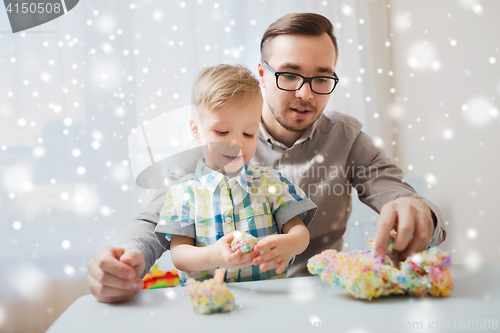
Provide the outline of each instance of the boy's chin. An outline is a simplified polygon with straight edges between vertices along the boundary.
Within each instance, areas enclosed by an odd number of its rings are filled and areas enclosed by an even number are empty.
[[[243,162],[238,162],[240,163],[230,163],[226,165],[222,168],[226,174],[236,174],[240,172],[244,165]]]

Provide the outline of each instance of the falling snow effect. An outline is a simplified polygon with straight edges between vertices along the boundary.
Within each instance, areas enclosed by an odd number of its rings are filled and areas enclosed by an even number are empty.
[[[37,289],[47,279],[83,279],[86,274],[84,258],[89,258],[96,246],[113,243],[121,229],[148,204],[155,192],[137,188],[128,155],[128,137],[132,128],[163,113],[189,105],[192,81],[201,68],[219,63],[244,63],[256,73],[260,36],[269,23],[260,13],[264,11],[309,11],[309,4],[286,5],[277,9],[271,1],[254,1],[245,13],[235,12],[226,3],[197,0],[167,6],[161,2],[136,1],[119,8],[107,7],[96,1],[80,2],[82,17],[47,25],[47,30],[59,30],[59,34],[1,34],[0,77],[7,78],[0,83],[0,207],[4,239],[0,251],[4,256],[23,259],[6,274],[6,289],[24,299],[35,299],[41,295]],[[353,115],[362,120],[375,145],[399,156],[399,165],[408,175],[424,180],[424,196],[431,195],[456,211],[446,217],[457,233],[448,235],[465,243],[454,255],[475,270],[482,260],[494,261],[500,254],[500,247],[485,251],[491,232],[485,227],[500,216],[500,211],[490,202],[488,188],[496,184],[482,175],[493,174],[499,162],[497,150],[500,100],[500,43],[484,38],[478,50],[469,36],[479,36],[498,30],[481,31],[479,25],[469,23],[480,18],[486,25],[496,8],[486,1],[461,0],[443,10],[427,9],[442,16],[438,24],[428,21],[404,2],[392,2],[390,33],[374,45],[364,42],[374,23],[353,4],[319,1],[315,10],[332,18],[339,43],[340,55],[336,70],[341,80],[331,108]],[[316,292],[308,286],[294,285],[293,302],[309,302]],[[394,55],[393,62],[365,63],[365,58],[375,51],[374,46]],[[464,221],[455,193],[465,193],[475,220]],[[474,161],[468,161],[456,171],[450,165],[456,156],[474,155]],[[8,323],[7,302],[0,301],[0,332]],[[174,135],[164,140],[171,148],[183,148],[184,139]],[[44,256],[56,257],[57,265],[48,268],[43,265]],[[188,18],[192,9],[201,19],[194,24]],[[316,314],[306,314],[309,322],[322,322]],[[173,300],[181,295],[169,290],[164,297]],[[48,306],[43,313],[54,314],[57,308]],[[391,132],[391,124],[401,124],[397,133]],[[325,156],[317,155],[314,161],[321,164]],[[460,172],[460,183],[453,176],[454,172]],[[475,222],[461,229],[457,224]],[[400,84],[419,81],[418,86]],[[355,242],[344,242],[350,250]],[[484,180],[479,183],[475,181],[479,174]],[[417,99],[425,100],[425,104],[418,104]],[[440,91],[438,99],[432,90]]]
[[[436,48],[426,41],[420,41],[412,44],[409,49],[407,58],[407,62],[410,67],[414,69],[419,71],[423,71],[432,70],[437,71],[441,68],[441,64],[438,60],[437,55]]]
[[[293,302],[301,304],[307,303],[313,301],[317,292],[318,286],[314,282],[310,280],[298,279],[293,279],[290,285],[290,297]]]
[[[393,25],[395,29],[402,32],[406,30],[410,27],[411,27],[412,20],[411,13],[407,12],[403,12],[396,14],[393,20]]]
[[[466,104],[462,105],[462,114],[469,124],[480,127],[487,125],[495,119],[499,117],[499,111],[491,101],[485,97],[481,96],[475,96],[468,100]]]

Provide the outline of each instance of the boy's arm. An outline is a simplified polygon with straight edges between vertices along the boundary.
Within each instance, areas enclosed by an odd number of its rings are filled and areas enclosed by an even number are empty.
[[[292,241],[295,246],[295,251],[294,255],[297,255],[305,251],[305,250],[309,244],[310,236],[309,232],[307,228],[300,218],[297,215],[284,225],[282,229],[283,234],[289,235]]]
[[[175,267],[180,270],[189,272],[198,271],[202,271],[208,269],[213,268],[211,261],[210,248],[209,246],[205,247],[198,247],[194,246],[195,243],[193,238],[179,235],[171,235],[170,246],[170,252],[172,261]]]
[[[304,252],[308,245],[309,245],[310,237],[308,229],[299,217],[300,216],[296,216],[282,226],[282,230],[283,234],[271,235],[266,237],[257,243],[253,252],[258,253],[262,251],[269,250],[265,254],[257,256],[252,262],[253,265],[260,265],[261,270],[264,271],[272,267],[277,266],[276,273],[280,274],[285,271],[287,264],[294,256]]]
[[[232,252],[230,245],[235,233],[231,233],[219,239],[215,244],[207,246],[201,247],[194,246],[194,239],[190,237],[177,235],[171,235],[170,248],[172,261],[177,269],[188,272],[195,272],[221,267],[232,269],[239,269],[251,265],[252,261],[256,255],[254,251],[244,254],[239,250]]]

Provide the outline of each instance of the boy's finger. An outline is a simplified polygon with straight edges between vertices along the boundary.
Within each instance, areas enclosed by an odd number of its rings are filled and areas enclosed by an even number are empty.
[[[228,256],[228,260],[229,262],[233,262],[239,260],[241,258],[242,254],[241,250],[237,250],[233,252],[231,250]]]
[[[275,238],[271,236],[270,236],[258,241],[253,250],[259,253],[262,251],[270,249],[276,246],[275,243]]]
[[[279,264],[278,268],[276,269],[276,273],[279,274],[283,273],[285,270],[287,266],[287,262],[285,261],[281,261]]]
[[[224,236],[223,237],[227,243],[231,243],[235,236],[235,232],[232,232]]]
[[[268,261],[260,265],[260,270],[262,271],[266,271],[276,266],[280,263],[280,259],[276,258],[273,259]]]
[[[257,253],[253,251],[246,253],[241,255],[240,260],[241,263],[246,263],[251,264],[253,260],[257,255]]]
[[[250,260],[251,260],[257,257],[258,255],[259,257],[259,253],[255,251],[251,251],[243,255],[244,257],[249,259]]]
[[[252,264],[256,266],[262,263],[267,262],[271,260],[277,256],[276,251],[272,250],[271,250],[263,254],[258,256],[252,260]]]

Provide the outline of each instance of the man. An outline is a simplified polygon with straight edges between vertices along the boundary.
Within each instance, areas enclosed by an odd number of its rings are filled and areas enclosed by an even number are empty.
[[[427,200],[418,196],[414,190],[403,181],[402,171],[389,160],[383,151],[376,147],[368,136],[360,130],[362,125],[354,118],[338,113],[329,118],[322,114],[327,102],[338,81],[334,71],[338,53],[337,45],[331,22],[320,14],[287,14],[275,22],[266,30],[261,42],[261,61],[258,66],[259,79],[265,91],[265,99],[257,149],[252,163],[277,169],[292,182],[301,187],[318,207],[316,216],[308,228],[311,236],[310,244],[304,253],[298,256],[289,271],[288,276],[307,275],[306,263],[308,258],[328,248],[342,249],[342,239],[350,213],[351,205],[350,193],[351,185],[357,189],[361,201],[380,213],[376,231],[375,244],[377,254],[382,255],[387,250],[391,229],[397,228],[398,234],[394,242],[394,249],[401,251],[401,259],[444,241],[446,234],[439,209]],[[154,231],[165,196],[166,190],[159,190],[145,211],[126,227],[113,247],[106,246],[96,249],[94,256],[88,263],[89,273],[87,280],[92,294],[101,302],[118,302],[132,298],[142,287],[141,277],[146,273],[157,258],[165,251],[155,239]],[[270,266],[276,263],[265,254],[256,258],[253,263],[257,265],[264,262]]]

